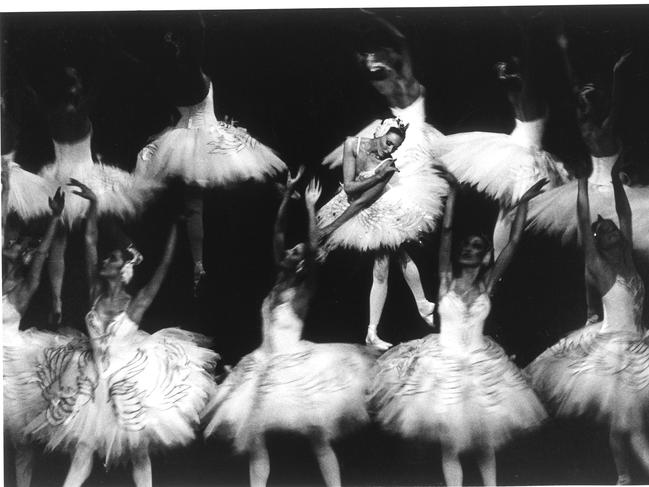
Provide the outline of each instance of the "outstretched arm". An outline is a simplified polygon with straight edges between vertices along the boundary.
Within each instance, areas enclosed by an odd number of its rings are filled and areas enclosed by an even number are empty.
[[[142,288],[131,302],[127,310],[127,316],[136,323],[140,322],[144,314],[157,294],[162,284],[172,261],[177,239],[177,223],[174,223],[171,227],[162,259],[150,281]]]
[[[85,245],[86,263],[86,270],[89,288],[89,292],[90,300],[93,301],[99,291],[98,286],[99,282],[97,273],[98,255],[97,247],[98,239],[98,227],[97,222],[98,218],[97,209],[97,198],[93,191],[88,187],[76,179],[70,179],[69,186],[76,187],[79,189],[73,193],[89,201],[89,206],[86,215]]]
[[[439,253],[439,274],[440,280],[439,299],[448,292],[452,278],[452,264],[451,260],[452,244],[452,230],[457,188],[458,183],[454,176],[450,173],[442,166],[433,166],[439,171],[439,175],[449,183],[449,191],[447,196],[442,226]]]
[[[287,180],[284,193],[278,211],[274,227],[273,245],[274,251],[274,257],[276,265],[279,265],[284,257],[285,247],[285,242],[286,224],[288,205],[289,200],[294,196],[295,186],[302,176],[305,170],[305,166],[300,166],[297,175],[292,179],[290,172],[287,175]]]
[[[529,188],[520,200],[516,209],[516,213],[514,221],[512,225],[509,241],[498,257],[486,280],[487,292],[491,294],[496,284],[510,264],[515,254],[522,239],[523,232],[527,216],[528,202],[542,191],[542,188],[548,183],[548,179],[542,179]]]

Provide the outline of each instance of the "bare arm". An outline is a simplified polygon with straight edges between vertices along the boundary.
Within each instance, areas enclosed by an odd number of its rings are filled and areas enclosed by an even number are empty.
[[[487,292],[491,294],[494,290],[495,286],[506,270],[513,259],[522,238],[523,232],[527,217],[528,204],[529,200],[538,195],[549,180],[544,179],[534,184],[522,197],[516,208],[516,214],[512,226],[509,241],[498,257],[486,280],[486,284]]]
[[[442,226],[439,253],[439,260],[438,264],[440,281],[439,298],[448,292],[452,277],[452,263],[451,259],[452,245],[452,231],[457,189],[457,181],[453,175],[447,172],[445,168],[441,166],[434,166],[440,172],[440,176],[444,178],[449,184],[449,191],[447,196]]]
[[[619,58],[614,67],[613,72],[613,83],[611,97],[611,110],[609,116],[605,122],[614,132],[618,129],[625,103],[625,88],[624,77],[629,65],[627,60],[631,56],[631,52],[626,52]]]
[[[70,186],[79,188],[73,193],[89,201],[89,206],[86,215],[86,226],[84,238],[85,242],[86,270],[89,288],[89,297],[92,302],[99,291],[98,287],[99,283],[97,271],[98,257],[97,245],[98,239],[98,229],[97,222],[98,218],[97,209],[97,198],[93,191],[81,182],[75,179],[70,179],[69,187]]]
[[[2,222],[3,236],[6,229],[6,222],[8,211],[8,203],[10,187],[10,175],[9,173],[10,169],[9,164],[7,158],[3,156],[2,159],[1,177],[2,191],[1,197],[2,213]]]
[[[612,171],[612,186],[613,186],[616,211],[620,225],[620,230],[629,244],[632,244],[633,240],[632,225],[632,211],[627,196],[620,178],[620,163],[616,162]]]
[[[141,321],[143,315],[150,305],[157,294],[163,282],[172,261],[177,239],[177,223],[174,223],[171,227],[162,259],[150,281],[142,288],[128,306],[127,313],[130,319],[137,323]]]
[[[280,264],[284,256],[285,249],[285,238],[288,203],[291,197],[293,197],[295,186],[304,173],[305,167],[301,165],[295,178],[292,178],[290,172],[287,175],[287,180],[285,189],[275,222],[274,229],[273,243],[274,257],[276,265]]]

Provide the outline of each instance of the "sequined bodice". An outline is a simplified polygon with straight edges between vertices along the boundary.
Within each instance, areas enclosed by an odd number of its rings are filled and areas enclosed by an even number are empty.
[[[592,172],[588,179],[590,183],[595,185],[609,187],[612,189],[611,178],[611,171],[619,155],[620,154],[613,154],[615,155],[601,157],[591,156],[592,165],[593,167]]]
[[[441,320],[440,341],[444,346],[453,347],[459,350],[471,351],[482,344],[484,323],[489,314],[491,305],[488,294],[482,293],[471,303],[467,305],[455,291],[451,290],[444,295],[439,302],[438,308]]]
[[[127,316],[126,311],[120,312],[111,319],[105,319],[97,311],[94,305],[86,316],[86,322],[87,330],[91,343],[96,361],[101,365],[100,370],[105,371],[109,368],[110,362],[110,350],[112,346],[119,346],[118,343],[129,338],[134,333],[138,330],[138,326]]]
[[[541,148],[542,144],[542,139],[544,131],[545,118],[541,118],[533,120],[525,121],[517,119],[515,121],[515,127],[510,136],[519,144],[529,147]]]
[[[195,128],[218,124],[214,113],[213,94],[213,88],[210,82],[210,88],[205,98],[200,102],[194,105],[177,107],[181,115],[181,118],[175,127],[184,128]]]
[[[390,107],[392,114],[412,126],[415,125],[419,125],[424,123],[426,118],[425,101],[424,95],[420,95],[415,101],[405,108],[394,107]]]
[[[611,288],[602,298],[604,312],[604,316],[601,331],[605,332],[612,331],[621,331],[636,332],[641,330],[641,323],[643,310],[644,292],[644,285],[640,276],[636,274],[627,280],[619,275]]]
[[[293,305],[293,301],[295,294],[295,289],[288,289],[282,292],[282,296],[278,299],[280,303],[271,308],[272,300],[272,295],[266,298],[262,306],[263,334],[263,340],[264,346],[274,352],[291,350],[300,340],[303,328],[303,321],[295,312]]]
[[[21,318],[21,314],[17,310],[14,305],[10,302],[7,295],[2,295],[2,309],[3,331],[18,331]]]
[[[94,164],[91,149],[91,140],[92,132],[89,132],[83,139],[70,143],[65,143],[53,141],[55,152],[55,165],[67,174],[71,170],[82,171],[83,167]]]

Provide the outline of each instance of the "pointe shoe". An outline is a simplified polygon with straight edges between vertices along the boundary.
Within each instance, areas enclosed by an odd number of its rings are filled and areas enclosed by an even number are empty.
[[[198,288],[201,281],[206,274],[206,272],[204,269],[202,261],[195,262],[194,271],[193,285],[194,293],[194,297],[197,297],[198,292]]]
[[[381,351],[385,351],[394,345],[384,341],[380,339],[376,333],[368,332],[365,341],[366,345],[374,347]]]
[[[420,299],[422,300],[417,300],[417,304],[418,310],[421,316],[424,320],[430,327],[434,326],[434,318],[433,314],[435,309],[436,304],[425,299]]]

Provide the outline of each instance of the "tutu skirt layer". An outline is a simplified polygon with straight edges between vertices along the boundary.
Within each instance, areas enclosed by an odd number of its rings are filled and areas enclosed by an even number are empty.
[[[318,432],[329,440],[337,438],[347,430],[369,422],[365,399],[373,358],[365,347],[349,344],[317,344],[301,340],[293,351],[282,353],[272,353],[259,349],[244,357],[219,388],[208,414],[209,419],[205,432],[206,437],[216,433],[234,440],[236,450],[240,452],[248,450],[253,440],[267,431],[275,430],[301,433]]]
[[[41,362],[32,379],[40,388],[48,406],[28,425],[27,431],[46,444],[48,449],[67,451],[73,451],[77,444],[83,443],[103,456],[108,465],[130,456],[133,451],[145,451],[187,444],[194,438],[201,411],[207,403],[215,387],[209,371],[214,365],[217,354],[201,346],[206,340],[203,336],[175,328],[162,330],[152,335],[139,331],[111,344],[108,352],[96,360],[89,340],[84,334],[66,346],[47,349]]]
[[[438,441],[462,452],[480,446],[500,447],[515,435],[539,426],[546,418],[545,410],[517,367],[510,361],[501,347],[485,336],[483,346],[468,353],[440,343],[440,334],[431,334],[425,338],[403,343],[391,349],[378,360],[371,395],[372,410],[383,427],[405,437]]]
[[[21,219],[25,220],[49,214],[51,212],[48,201],[49,197],[53,196],[57,187],[49,181],[40,176],[27,171],[11,160],[9,160],[9,179],[10,189],[8,199],[8,208],[10,212],[15,212]],[[2,156],[3,160],[7,156]]]
[[[645,414],[649,411],[649,335],[625,332],[601,332],[602,323],[595,323],[572,333],[544,352],[525,369],[535,389],[553,413],[562,416],[590,415],[603,422],[625,423],[625,418],[638,417],[632,413],[639,409]]]
[[[272,150],[249,135],[245,129],[221,122],[215,121],[202,126],[190,128],[174,128],[165,132],[141,151],[138,157],[136,173],[147,178],[161,180],[167,177],[179,177],[188,183],[204,187],[224,186],[247,181],[263,181],[276,176],[287,169],[285,164]]]

